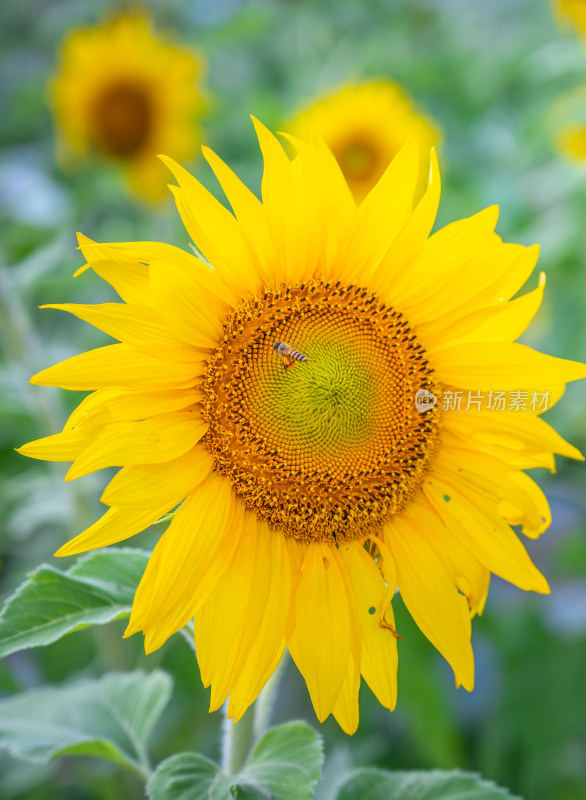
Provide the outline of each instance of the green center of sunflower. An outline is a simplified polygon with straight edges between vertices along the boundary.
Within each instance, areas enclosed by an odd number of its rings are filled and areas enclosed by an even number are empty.
[[[379,159],[376,151],[371,142],[357,138],[349,142],[341,149],[337,155],[338,161],[345,176],[350,180],[361,181],[369,179],[377,168]]]
[[[99,150],[109,156],[120,158],[129,158],[139,153],[149,139],[153,121],[152,105],[145,89],[139,85],[120,83],[108,86],[96,100],[93,110],[93,128],[95,144]]]
[[[234,310],[224,323],[224,340],[210,359],[203,384],[203,412],[210,425],[205,441],[215,459],[216,469],[229,476],[242,502],[284,533],[305,540],[341,541],[368,536],[402,508],[421,484],[437,442],[439,411],[436,407],[423,412],[415,406],[417,391],[434,392],[433,373],[413,332],[402,314],[381,304],[375,295],[362,288],[329,282],[313,281],[265,293]]]

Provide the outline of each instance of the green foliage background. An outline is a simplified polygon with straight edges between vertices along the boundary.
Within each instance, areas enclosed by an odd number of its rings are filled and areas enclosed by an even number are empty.
[[[254,189],[260,186],[261,161],[248,115],[253,113],[274,129],[314,96],[344,81],[386,76],[400,82],[442,129],[443,194],[438,226],[495,202],[502,206],[498,231],[505,240],[543,244],[540,266],[549,276],[545,303],[524,341],[548,353],[586,360],[586,270],[584,223],[586,216],[586,171],[556,154],[553,144],[557,122],[552,110],[562,94],[585,80],[586,51],[574,33],[557,28],[546,0],[228,0],[154,0],[148,5],[156,22],[206,54],[208,102],[204,138]],[[58,546],[98,517],[103,473],[63,485],[64,465],[27,461],[12,450],[27,440],[59,431],[80,395],[27,385],[30,374],[69,355],[106,343],[106,336],[58,312],[36,310],[40,303],[105,301],[114,298],[95,276],[70,277],[82,261],[75,249],[75,230],[102,241],[155,239],[186,246],[186,235],[170,199],[154,209],[127,195],[116,169],[97,162],[67,174],[57,166],[47,87],[64,33],[124,7],[104,0],[9,0],[0,5],[0,313],[2,362],[0,368],[0,600],[4,600],[42,561],[61,571],[71,564],[51,559]],[[331,786],[351,764],[397,770],[457,767],[478,772],[530,800],[586,800],[586,711],[583,686],[586,673],[586,504],[583,466],[560,461],[556,476],[536,475],[551,501],[554,523],[543,539],[528,548],[552,584],[552,597],[530,596],[494,579],[485,614],[473,624],[478,677],[473,695],[455,691],[450,671],[419,633],[396,599],[400,634],[399,706],[390,716],[362,686],[361,724],[351,740],[330,720],[323,725],[327,763],[318,798],[334,797]],[[188,748],[217,759],[221,712],[207,716],[208,691],[203,691],[192,652],[180,636],[147,658],[138,637],[122,641],[122,621],[75,633],[43,648],[13,653],[0,662],[0,695],[102,675],[109,670],[166,669],[174,678],[173,696],[154,732],[152,751],[156,761]],[[22,764],[0,750],[0,796],[9,800],[127,800],[144,796],[140,779],[109,762],[72,758],[45,765]],[[547,419],[582,450],[586,450],[586,410],[583,387],[573,385]],[[290,666],[279,695],[276,720],[302,717],[317,725],[302,680]],[[221,191],[200,160],[188,165],[213,192]],[[149,550],[158,534],[151,530],[128,543]]]

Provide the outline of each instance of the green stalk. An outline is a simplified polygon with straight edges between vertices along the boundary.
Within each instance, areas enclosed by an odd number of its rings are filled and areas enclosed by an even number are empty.
[[[228,775],[235,775],[241,770],[246,761],[254,740],[254,726],[255,710],[254,706],[247,710],[243,717],[235,724],[225,716],[223,725],[222,748],[222,769]],[[227,712],[227,703],[224,707],[224,712]]]
[[[278,688],[286,667],[289,660],[289,655],[286,649],[280,662],[259,696],[254,706],[255,713],[254,722],[254,737],[256,742],[265,732],[268,728]]]
[[[225,717],[223,726],[222,747],[222,770],[229,775],[235,775],[243,768],[253,745],[267,730],[278,686],[288,660],[288,654],[285,652],[278,666],[255,702],[236,724]],[[224,712],[227,713],[227,702],[224,707]]]

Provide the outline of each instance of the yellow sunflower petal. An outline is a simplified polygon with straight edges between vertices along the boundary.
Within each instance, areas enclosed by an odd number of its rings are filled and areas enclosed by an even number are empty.
[[[500,269],[494,270],[492,282],[488,285],[483,293],[474,292],[472,296],[476,304],[483,303],[492,303],[512,298],[524,285],[534,270],[540,255],[540,247],[537,243],[527,247],[517,246],[518,256],[512,263],[503,267],[500,263]],[[507,244],[502,247],[512,251],[512,245]]]
[[[273,530],[270,539],[270,558],[271,570],[266,593],[263,598],[265,611],[255,639],[249,643],[247,658],[230,692],[228,711],[228,717],[237,722],[257,696],[277,666],[284,652],[287,637],[293,622],[293,604],[294,588],[300,576],[298,562],[293,551],[297,545],[296,541]]]
[[[447,479],[451,479],[466,488],[470,487],[483,494],[501,516],[512,524],[524,524],[536,536],[542,533],[551,522],[551,515],[545,498],[539,499],[536,492],[540,492],[529,478],[527,483],[516,480],[514,471],[501,464],[495,458],[476,453],[451,441],[446,437],[444,448],[435,461],[433,470]]]
[[[424,244],[413,260],[405,265],[403,270],[394,272],[392,286],[386,299],[396,307],[408,309],[411,316],[417,307],[432,303],[439,292],[450,297],[457,288],[454,284],[455,278],[461,276],[472,259],[478,259],[478,255],[490,244],[493,248],[500,240],[493,234],[498,217],[498,206],[492,206],[468,218],[451,223],[433,234]],[[442,304],[438,302],[432,309],[439,316],[443,309]],[[425,321],[430,318],[423,310],[415,321]],[[477,273],[470,273],[470,280],[477,280]]]
[[[458,484],[432,473],[424,484],[424,493],[445,523],[447,528],[455,538],[492,572],[523,589],[544,593],[550,592],[547,581],[532,563],[524,547],[508,524],[495,511],[494,504],[478,491],[468,488],[465,494],[458,489]]]
[[[16,450],[21,454],[38,460],[66,461],[74,461],[93,440],[95,436],[95,428],[79,430],[66,430],[58,434],[45,437],[29,442]]]
[[[586,378],[586,366],[581,363],[545,355],[519,343],[501,342],[476,342],[462,344],[435,351],[433,362],[438,379],[448,384],[480,391],[499,390],[532,390],[546,388],[551,385]]]
[[[280,134],[293,145],[297,153],[290,167],[291,192],[282,191],[287,206],[282,216],[288,227],[288,235],[301,248],[295,264],[295,255],[291,260],[290,277],[301,279],[339,276],[340,266],[339,249],[343,238],[356,213],[356,207],[348,186],[334,157],[325,145],[315,140],[310,144],[284,133]],[[298,198],[296,207],[292,208],[290,194]]]
[[[531,538],[537,538],[551,525],[551,511],[546,496],[536,482],[523,472],[516,471],[508,474],[508,479],[518,485],[523,495],[523,503],[519,503],[519,508],[503,515],[513,524],[522,526],[522,533]]]
[[[541,305],[546,282],[545,273],[541,272],[539,278],[539,284],[536,289],[514,300],[506,302],[501,310],[497,311],[494,316],[482,323],[474,332],[473,336],[468,336],[467,341],[514,341],[524,332],[533,319]]]
[[[365,271],[371,272],[377,267],[411,215],[419,167],[419,156],[416,144],[413,140],[409,140],[389,165],[380,180],[371,190],[359,207],[354,223],[350,227],[341,247],[344,260],[343,276],[350,280],[355,279]]]
[[[191,602],[196,590],[201,604],[215,585],[222,562],[218,557],[225,536],[226,528],[233,502],[231,485],[223,476],[213,473],[207,481],[193,491],[184,502],[156,546],[137,590],[129,625],[125,635],[153,626],[175,610],[176,606],[187,600]],[[191,616],[197,611],[197,606],[191,606]],[[236,525],[232,533],[236,535],[239,531]]]
[[[548,451],[578,460],[584,459],[580,451],[561,437],[551,426],[534,413],[481,410],[468,413],[453,411],[445,411],[442,419],[447,430],[461,439],[463,443],[468,443],[475,447],[485,445],[489,450],[494,446],[531,453],[540,453]]]
[[[390,710],[395,708],[397,697],[397,668],[398,664],[397,641],[390,628],[396,628],[390,603],[384,612],[384,620],[380,619],[379,611],[387,593],[387,587],[379,568],[360,544],[341,546],[340,554],[345,563],[347,572],[352,586],[353,599],[362,634],[362,645],[360,670],[367,683],[381,704]],[[390,627],[379,623],[386,622]]]
[[[159,359],[141,352],[126,344],[114,344],[86,352],[63,361],[38,373],[32,377],[30,382],[37,385],[59,386],[67,389],[84,391],[110,387],[148,390],[189,388],[197,383],[206,365],[202,362],[182,362]]]
[[[333,204],[338,222],[343,224],[345,220],[355,212],[356,204],[339,165],[327,143],[314,132],[309,138],[309,145],[294,136],[289,139],[295,142],[296,151],[303,155],[308,167],[314,165],[316,174],[320,176],[322,194],[324,194],[325,184],[334,187],[333,196],[334,194]],[[282,132],[281,136],[289,136]]]
[[[162,646],[168,638],[186,625],[198,612],[221,582],[226,571],[232,562],[233,557],[243,534],[252,523],[243,507],[233,503],[230,509],[228,521],[215,558],[209,565],[204,579],[197,585],[182,593],[176,594],[169,607],[166,614],[152,623],[144,626],[145,642],[145,652],[150,653]],[[155,569],[160,559],[160,554],[156,554]],[[128,630],[125,635],[130,635]]]
[[[448,561],[453,565],[457,587],[467,599],[472,613],[481,614],[486,601],[490,579],[490,571],[474,557],[446,527],[441,518],[433,508],[421,497],[416,505],[412,505],[409,510],[410,515],[425,531],[433,531],[434,540]]]
[[[97,549],[122,541],[141,532],[160,519],[173,507],[165,504],[160,506],[150,506],[146,508],[111,508],[95,523],[60,548],[54,555],[61,557],[76,555],[90,550]]]
[[[277,207],[281,205],[279,182],[282,178],[290,174],[291,162],[277,138],[256,118],[252,117],[253,123],[263,158],[264,166],[261,190],[264,205],[268,207],[273,201]]]
[[[112,389],[100,389],[87,396],[71,414],[65,427],[66,429],[75,428],[93,422],[96,417],[109,421],[128,422],[184,409],[201,400],[201,393],[195,389],[160,392],[146,392]]]
[[[65,304],[53,304],[41,306],[41,308],[50,308],[67,311],[100,329],[120,341],[135,347],[142,352],[160,358],[170,358],[174,360],[190,362],[204,360],[206,354],[193,348],[171,335],[158,314],[152,309],[146,307],[115,303],[106,303],[97,305]]]
[[[346,587],[338,562],[332,555],[328,546],[313,542],[307,549],[295,601],[295,630],[289,645],[290,652],[307,685],[317,717],[321,722],[330,714],[335,704],[346,676],[350,654],[351,638],[350,632],[351,626],[349,602]]]
[[[248,655],[258,637],[265,613],[266,593],[257,591],[258,586],[268,587],[271,583],[272,565],[271,538],[276,536],[263,521],[257,521],[256,526],[250,526],[243,536],[230,566],[225,575],[217,585],[194,620],[194,631],[196,651],[203,653],[200,663],[203,685],[211,684],[210,711],[220,707],[238,680]],[[283,619],[280,623],[282,632]]]
[[[77,271],[74,276],[78,276],[90,268],[104,280],[111,285],[123,300],[128,303],[149,306],[151,301],[148,279],[148,268],[137,260],[123,254],[112,244],[99,244],[78,232],[78,243],[88,263]]]
[[[385,527],[385,540],[391,550],[397,567],[398,585],[401,596],[414,620],[425,635],[452,666],[458,684],[462,684],[467,690],[472,690],[474,682],[474,662],[470,639],[470,618],[467,609],[462,606],[463,597],[457,593],[454,572],[432,544],[429,537],[407,513],[403,513]]]
[[[179,457],[163,463],[151,464],[133,464],[122,468],[109,483],[102,496],[101,502],[111,506],[122,507],[139,507],[154,503],[158,504],[169,501],[170,507],[176,505],[188,495],[191,490],[203,482],[211,472],[213,467],[213,458],[207,449],[200,445],[195,447]]]
[[[465,264],[465,271],[450,284],[443,286],[441,293],[428,297],[423,305],[415,305],[409,312],[417,321],[419,333],[425,341],[429,354],[459,341],[476,341],[480,339],[474,332],[482,326],[488,326],[486,333],[493,333],[498,326],[490,322],[502,318],[504,325],[496,337],[496,341],[511,340],[524,323],[529,323],[531,313],[541,295],[539,287],[525,299],[525,296],[507,304],[508,300],[522,288],[533,271],[539,256],[539,246],[524,247],[519,245],[502,244],[495,235],[492,245],[471,256]]]
[[[310,237],[306,233],[305,229],[308,217],[307,210],[307,199],[299,182],[295,178],[293,166],[278,140],[260,121],[253,117],[253,122],[263,157],[264,165],[261,189],[263,204],[269,227],[273,237],[272,246],[275,257],[270,274],[271,285],[275,286],[284,281],[293,282],[309,278],[314,263],[310,264],[307,260],[310,255],[308,247]],[[303,223],[299,225],[297,221],[298,214],[302,216]],[[275,247],[278,242],[281,246]]]
[[[434,351],[434,340],[438,343],[439,349],[455,343],[488,341],[503,342],[512,342],[525,331],[540,307],[545,286],[545,274],[541,272],[538,288],[512,301],[503,301],[498,305],[486,307],[478,311],[456,319],[449,314],[428,326],[422,326],[422,332],[429,344],[428,351],[431,355]]]
[[[211,150],[204,146],[202,150],[205,158],[214,172],[223,189],[242,230],[243,235],[247,238],[253,251],[258,257],[258,275],[250,274],[247,284],[251,293],[257,293],[261,288],[261,277],[267,285],[275,278],[271,267],[275,261],[275,255],[267,222],[265,208],[255,195],[247,188],[227,165]]]
[[[193,253],[165,243],[150,241],[138,241],[134,242],[120,242],[114,246],[123,254],[138,260],[146,265],[150,266],[154,263],[165,265],[169,264],[188,273],[192,273],[197,280],[201,291],[209,295],[216,304],[221,304],[226,310],[232,305],[239,302],[240,294],[231,289],[220,277],[216,270]]]
[[[106,467],[145,463],[152,464],[169,461],[181,455],[194,446],[206,432],[208,424],[186,410],[137,422],[114,422],[106,424],[100,431],[93,441],[76,459],[66,476],[66,480],[71,480]]]
[[[91,393],[85,397],[77,407],[73,410],[64,426],[64,431],[72,430],[104,423],[112,421],[112,415],[108,407],[107,403],[120,395],[124,394],[123,390],[111,389],[102,389]]]
[[[429,179],[427,189],[403,228],[391,245],[385,256],[377,267],[369,269],[373,273],[370,279],[382,298],[392,296],[393,287],[397,279],[409,263],[420,250],[432,230],[436,217],[439,204],[441,189],[441,181],[439,167],[435,150],[431,154]]]
[[[349,735],[353,735],[357,730],[359,722],[359,707],[358,698],[360,686],[360,670],[357,665],[353,656],[351,654],[348,664],[346,675],[336,702],[333,707],[332,712],[337,721],[344,732]]]
[[[442,284],[435,295],[430,295],[414,303],[409,312],[413,322],[417,322],[420,334],[426,340],[426,346],[430,352],[438,346],[446,345],[454,335],[453,328],[457,331],[462,328],[474,330],[474,325],[470,325],[471,320],[479,325],[486,323],[490,316],[484,316],[488,307],[502,304],[509,299],[523,286],[533,270],[539,255],[539,247],[533,246],[528,248],[513,244],[502,244],[494,233],[491,242],[474,253],[470,253],[461,263],[459,272],[453,275],[450,283]],[[472,316],[477,311],[477,317]]]
[[[519,456],[508,456],[508,462],[513,469],[523,470],[537,468],[542,468],[550,471],[552,474],[556,472],[555,459],[554,455],[550,453],[537,453],[529,455],[524,454]]]
[[[194,178],[184,168],[168,157],[161,156],[163,163],[167,166],[179,183],[179,187],[171,186],[179,212],[186,228],[193,241],[224,280],[231,286],[247,287],[247,274],[255,273],[255,267],[234,216],[223,206]],[[252,285],[257,285],[253,279]]]
[[[170,330],[183,341],[200,348],[214,348],[221,338],[225,306],[212,300],[203,290],[202,284],[198,280],[198,270],[186,270],[183,266],[168,262],[152,262],[150,269],[151,290],[154,298],[154,305]]]

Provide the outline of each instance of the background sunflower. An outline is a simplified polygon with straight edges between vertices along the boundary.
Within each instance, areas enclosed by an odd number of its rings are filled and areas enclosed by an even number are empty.
[[[586,8],[583,0],[554,0],[554,7],[561,23],[567,25],[572,24],[577,28],[581,35],[586,35]]]
[[[51,85],[51,100],[55,115],[62,161],[67,165],[76,156],[98,156],[117,163],[124,171],[130,185],[136,194],[152,200],[159,199],[166,194],[165,177],[161,165],[154,157],[158,152],[175,152],[188,159],[197,153],[199,142],[198,117],[202,112],[203,101],[200,83],[203,71],[203,59],[198,51],[180,46],[162,33],[154,31],[151,21],[147,16],[136,14],[116,16],[94,27],[81,28],[69,33],[60,49],[60,64]]]
[[[428,152],[439,143],[439,133],[430,122],[405,94],[399,86],[387,80],[380,80],[356,85],[345,85],[328,95],[316,99],[285,124],[284,128],[290,133],[303,138],[313,133],[322,138],[334,154],[357,201],[361,201],[380,178],[390,162],[410,137],[415,141],[421,154],[420,193],[424,192],[429,164]]]
[[[248,116],[252,111],[276,131],[312,98],[330,93],[342,84],[384,77],[400,85],[434,121],[442,133],[443,197],[438,226],[496,202],[502,206],[499,232],[506,241],[542,244],[541,266],[548,274],[547,296],[525,343],[581,361],[586,355],[581,334],[586,313],[583,248],[586,190],[581,169],[557,156],[545,121],[559,93],[583,82],[584,52],[579,37],[557,28],[549,2],[495,0],[490,3],[418,2],[237,2],[198,3],[176,1],[149,5],[156,29],[172,31],[177,40],[202,52],[207,63],[206,86],[213,101],[206,122],[206,139],[256,192],[260,187],[260,163]],[[64,485],[65,467],[24,460],[12,448],[59,429],[81,395],[68,397],[26,384],[30,375],[50,363],[105,344],[103,336],[65,315],[33,311],[39,303],[115,301],[100,280],[70,281],[80,262],[72,232],[80,229],[99,241],[149,239],[186,245],[186,237],[170,202],[158,215],[129,203],[115,172],[86,164],[66,174],[56,165],[47,80],[55,71],[57,48],[71,30],[95,25],[113,9],[107,2],[50,4],[27,0],[0,4],[3,115],[0,130],[0,154],[2,368],[1,547],[0,593],[4,599],[41,563],[50,561],[57,544],[87,528],[104,509],[96,501],[105,481],[90,475]],[[515,591],[496,579],[474,639],[477,665],[476,688],[472,694],[454,691],[452,672],[415,628],[399,599],[393,603],[402,637],[399,670],[400,704],[391,717],[363,687],[360,725],[349,750],[347,738],[332,720],[322,726],[331,760],[329,776],[340,776],[350,761],[395,769],[462,767],[478,771],[528,798],[582,800],[586,795],[586,774],[582,754],[585,713],[579,701],[586,664],[584,471],[580,465],[562,459],[552,480],[540,469],[534,475],[551,500],[553,521],[549,536],[533,543],[532,554],[552,586],[548,599]],[[159,667],[174,675],[174,693],[153,737],[153,760],[166,757],[190,741],[194,749],[215,756],[209,724],[220,727],[221,712],[208,720],[209,691],[200,690],[191,652],[179,636],[146,659],[139,637],[123,641],[124,620],[75,633],[43,648],[18,652],[0,661],[0,691],[7,695],[43,684],[97,678],[112,668],[124,671]],[[144,797],[141,779],[96,761],[67,759],[51,764],[24,764],[1,754],[0,794],[11,799],[74,800],[82,785],[91,799]],[[545,418],[583,451],[586,447],[583,392],[576,385]],[[291,667],[285,675],[276,719],[314,718],[301,677]],[[218,186],[199,161],[188,165],[216,195]],[[141,537],[140,548],[151,549],[159,535],[155,529]],[[127,571],[141,557],[137,548],[126,555]],[[154,694],[163,699],[169,690],[156,683]]]

